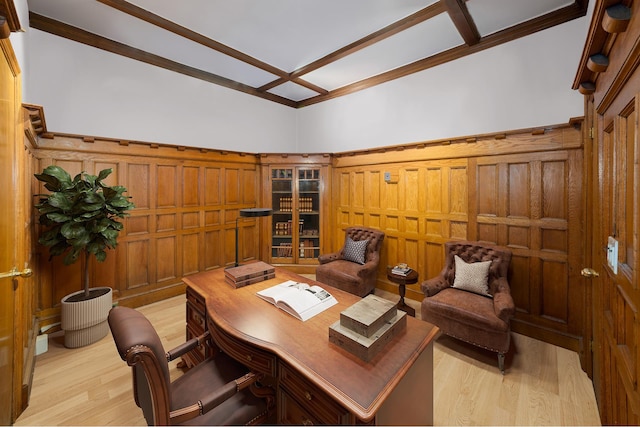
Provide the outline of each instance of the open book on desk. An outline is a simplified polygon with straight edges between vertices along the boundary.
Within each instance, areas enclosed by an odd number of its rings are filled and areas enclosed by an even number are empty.
[[[310,318],[336,304],[337,300],[328,292],[320,286],[297,282],[290,280],[257,292],[258,296],[295,317],[303,321],[305,321]]]

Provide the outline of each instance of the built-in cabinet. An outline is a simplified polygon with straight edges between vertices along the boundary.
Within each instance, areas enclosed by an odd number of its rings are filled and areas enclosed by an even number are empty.
[[[322,225],[328,223],[325,210],[328,205],[327,185],[328,175],[328,165],[316,164],[293,164],[279,163],[270,165],[262,171],[268,176],[268,183],[265,198],[274,212],[271,218],[268,259],[270,263],[278,265],[287,265],[304,267],[317,265],[317,259],[324,250],[323,244],[325,237]]]

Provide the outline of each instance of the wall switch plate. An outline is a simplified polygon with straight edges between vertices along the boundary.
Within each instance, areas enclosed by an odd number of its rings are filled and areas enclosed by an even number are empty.
[[[609,235],[607,246],[607,262],[609,266],[612,270],[614,274],[617,274],[618,258],[618,241],[613,237]]]

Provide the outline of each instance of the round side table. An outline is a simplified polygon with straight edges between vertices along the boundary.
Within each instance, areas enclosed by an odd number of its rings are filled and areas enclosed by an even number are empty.
[[[418,279],[418,272],[412,269],[406,276],[401,275],[392,273],[392,267],[387,267],[387,276],[389,280],[399,285],[399,291],[400,299],[396,307],[401,310],[406,312],[407,314],[415,317],[415,309],[409,306],[405,303],[404,298],[406,290],[405,286],[408,284],[412,284],[417,283]]]

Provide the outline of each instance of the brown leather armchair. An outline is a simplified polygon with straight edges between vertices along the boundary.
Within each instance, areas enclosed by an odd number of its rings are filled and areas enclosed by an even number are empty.
[[[498,353],[499,370],[504,374],[504,356],[510,346],[510,318],[515,314],[515,306],[510,291],[507,275],[512,254],[509,249],[485,243],[469,241],[453,241],[445,244],[446,259],[444,268],[437,277],[423,282],[421,288],[425,295],[421,305],[422,319],[436,325],[445,334]],[[453,287],[456,274],[455,254],[466,263],[490,261],[487,280],[488,296]]]
[[[316,280],[357,295],[363,297],[373,292],[376,286],[378,268],[380,257],[380,251],[385,233],[379,230],[363,227],[350,227],[345,230],[345,243],[340,251],[333,253],[320,255],[318,259],[320,264],[316,269]],[[363,251],[354,258],[353,254],[350,250],[351,246],[363,248]],[[367,245],[359,243],[365,241],[369,240]],[[362,259],[357,259],[360,255]]]
[[[132,367],[134,396],[137,406],[141,408],[148,425],[164,425],[187,424],[201,425],[256,424],[266,421],[270,414],[272,399],[265,399],[258,397],[249,391],[248,387],[254,387],[257,377],[245,367],[221,352],[195,366],[171,383],[168,362],[177,358],[200,345],[205,345],[210,338],[208,332],[197,338],[191,340],[165,354],[160,338],[151,324],[145,316],[136,310],[125,307],[115,307],[109,312],[108,321],[119,355]]]

